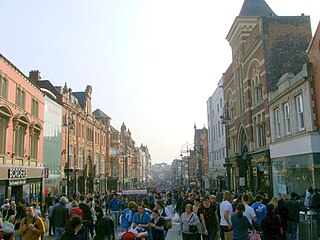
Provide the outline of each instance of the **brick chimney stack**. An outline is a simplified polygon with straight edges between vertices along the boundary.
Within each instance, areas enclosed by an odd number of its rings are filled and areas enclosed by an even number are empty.
[[[29,79],[35,83],[39,80],[41,79],[40,72],[39,70],[33,70],[29,71]]]

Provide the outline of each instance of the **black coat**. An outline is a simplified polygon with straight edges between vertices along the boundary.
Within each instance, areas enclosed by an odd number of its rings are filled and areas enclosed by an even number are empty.
[[[55,227],[65,227],[66,223],[69,218],[69,212],[67,208],[62,204],[58,205],[59,206],[54,207],[52,214],[52,220]]]
[[[80,210],[81,208],[84,214],[84,218],[83,220],[91,222],[92,218],[92,214],[90,209],[88,205],[84,203],[80,203],[79,206]]]
[[[164,230],[154,229],[156,228],[151,228],[152,234],[152,236],[153,240],[164,240]],[[156,224],[157,227],[164,227],[164,219],[160,217]],[[154,219],[153,220],[152,218],[151,223],[154,223]]]
[[[108,216],[103,216],[98,219],[96,223],[96,234],[94,238],[96,240],[104,240],[107,235],[110,239],[115,239],[114,228],[114,224],[112,218]]]

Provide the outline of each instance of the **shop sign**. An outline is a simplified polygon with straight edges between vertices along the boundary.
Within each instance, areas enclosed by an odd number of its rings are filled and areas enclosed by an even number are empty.
[[[9,179],[9,185],[11,186],[15,186],[22,185],[26,184],[26,179]]]
[[[27,178],[27,169],[21,168],[12,168],[8,169],[8,178],[11,179],[23,179]]]

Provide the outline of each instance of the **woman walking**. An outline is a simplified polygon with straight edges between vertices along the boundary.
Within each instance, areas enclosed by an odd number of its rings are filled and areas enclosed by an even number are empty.
[[[153,240],[164,240],[164,219],[160,217],[158,210],[154,209],[152,212],[152,219],[150,225],[152,233],[152,236]]]
[[[172,217],[169,210],[165,206],[163,201],[161,200],[157,200],[155,209],[159,211],[160,217],[162,217],[164,221],[171,221]],[[164,239],[166,238],[168,230],[170,229],[166,228],[164,230]]]
[[[233,229],[233,235],[232,233],[233,240],[247,240],[248,238],[248,228],[252,229],[252,226],[249,221],[247,217],[243,215],[245,208],[244,204],[240,203],[239,203],[237,207],[237,209],[236,213],[233,213],[231,217],[231,221]]]
[[[198,216],[192,212],[192,206],[191,204],[187,204],[185,207],[185,212],[181,215],[180,222],[180,235],[182,232],[182,236],[183,240],[192,240],[197,239],[197,236],[199,236],[199,233],[197,228],[200,223]]]

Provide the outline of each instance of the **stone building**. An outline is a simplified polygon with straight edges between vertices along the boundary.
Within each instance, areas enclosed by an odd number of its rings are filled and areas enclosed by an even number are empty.
[[[271,130],[270,157],[272,162],[273,196],[284,196],[293,192],[303,195],[309,186],[319,186],[320,182],[319,156],[320,152],[320,134],[315,124],[313,106],[314,106],[313,97],[314,92],[312,86],[313,81],[312,64],[308,63],[303,66],[301,71],[295,75],[291,73],[284,74],[279,80],[277,90],[269,94],[270,132]]]
[[[9,198],[17,202],[22,198],[29,203],[31,200],[39,202],[42,198],[43,188],[43,142],[44,108],[44,95],[39,88],[22,73],[18,68],[2,55],[0,55],[0,204],[3,204],[5,199]]]
[[[239,14],[235,19],[227,35],[228,40],[232,50],[232,62],[223,77],[224,81],[223,86],[226,112],[226,116],[229,120],[227,124],[227,140],[228,156],[226,165],[231,188],[256,188],[272,193],[272,178],[269,145],[271,136],[270,127],[270,116],[268,106],[268,94],[276,90],[278,81],[282,75],[288,72],[296,74],[301,70],[301,66],[307,62],[306,50],[311,38],[311,31],[310,18],[306,16],[277,16],[264,0],[245,0]]]

